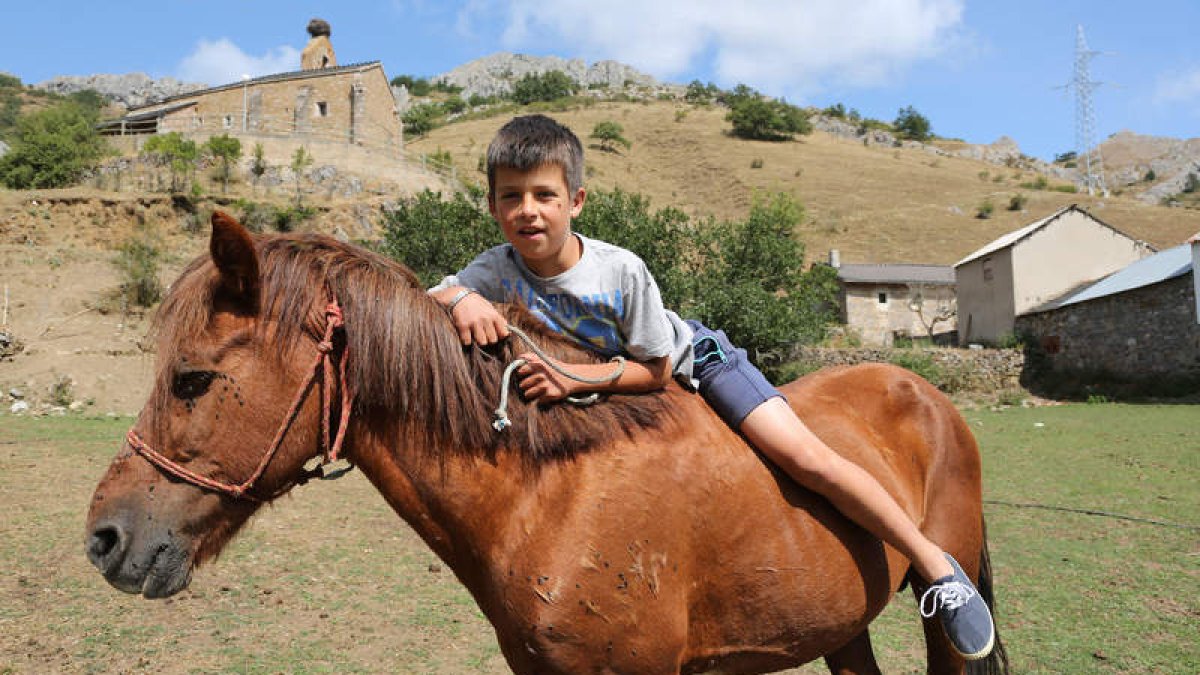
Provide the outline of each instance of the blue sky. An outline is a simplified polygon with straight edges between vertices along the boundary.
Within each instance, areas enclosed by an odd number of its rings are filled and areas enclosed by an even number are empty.
[[[931,120],[936,134],[984,144],[1008,134],[1029,154],[1047,159],[1074,146],[1074,103],[1069,93],[1054,89],[1071,78],[1076,26],[1083,24],[1090,48],[1106,53],[1092,59],[1092,79],[1105,83],[1094,92],[1097,140],[1124,129],[1145,134],[1186,138],[1200,136],[1200,3],[1195,0],[1145,0],[1141,2],[929,0],[651,0],[379,0],[328,2],[261,0],[133,0],[118,2],[46,0],[4,4],[8,32],[0,43],[0,68],[34,84],[57,75],[142,72],[216,85],[250,75],[296,69],[308,19],[319,16],[330,22],[339,63],[381,60],[388,75],[436,75],[468,61],[500,51],[624,62],[667,82],[712,81],[727,89],[740,82],[797,104],[824,106],[839,102],[868,116],[891,121],[901,107],[911,105]]]

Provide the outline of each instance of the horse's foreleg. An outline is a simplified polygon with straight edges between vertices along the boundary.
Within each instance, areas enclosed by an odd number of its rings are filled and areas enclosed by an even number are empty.
[[[852,675],[877,674],[881,673],[875,659],[870,641],[869,631],[865,629],[848,643],[834,652],[825,656],[825,662],[831,673],[835,675]]]

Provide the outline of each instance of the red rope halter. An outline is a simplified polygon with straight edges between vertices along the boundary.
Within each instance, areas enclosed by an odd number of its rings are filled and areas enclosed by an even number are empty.
[[[337,460],[345,435],[351,411],[351,395],[346,383],[346,369],[347,355],[344,350],[339,367],[339,381],[341,392],[341,406],[340,424],[332,444],[330,444],[331,427],[330,404],[334,379],[332,359],[334,330],[344,325],[344,318],[336,297],[332,296],[324,312],[327,318],[324,336],[317,346],[318,354],[307,378],[298,391],[273,440],[252,475],[240,484],[229,483],[201,475],[166,457],[152,448],[132,428],[127,434],[127,440],[132,448],[161,470],[199,487],[223,493],[236,498],[258,499],[247,493],[264,472],[288,431],[319,372],[323,374],[322,411],[322,467]],[[304,483],[311,477],[324,475],[320,467],[303,473],[296,483]]]

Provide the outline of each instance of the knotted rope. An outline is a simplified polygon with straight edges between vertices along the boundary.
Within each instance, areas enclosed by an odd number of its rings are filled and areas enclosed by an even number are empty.
[[[616,381],[624,372],[626,358],[619,355],[610,360],[617,365],[611,374],[596,378],[592,378],[570,372],[558,364],[550,357],[523,331],[517,327],[509,324],[507,329],[524,341],[539,358],[555,371],[567,378],[587,384],[603,384]],[[494,412],[493,428],[498,432],[502,432],[512,424],[506,411],[510,383],[513,372],[522,366],[528,364],[527,360],[518,358],[508,364],[502,377],[499,406]],[[593,404],[599,397],[598,392],[581,397],[569,396],[565,399],[572,404],[583,406]]]

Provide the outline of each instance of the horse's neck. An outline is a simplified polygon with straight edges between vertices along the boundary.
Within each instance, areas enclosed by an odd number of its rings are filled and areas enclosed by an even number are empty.
[[[440,458],[429,457],[412,448],[391,448],[389,442],[377,441],[356,448],[355,461],[392,507],[460,577],[470,588],[474,582],[483,583],[487,565],[502,565],[507,551],[522,538],[506,534],[516,529],[538,526],[528,519],[544,515],[522,507],[532,497],[529,484],[532,479],[525,475],[514,452],[499,452],[490,456],[468,452],[456,453]]]

